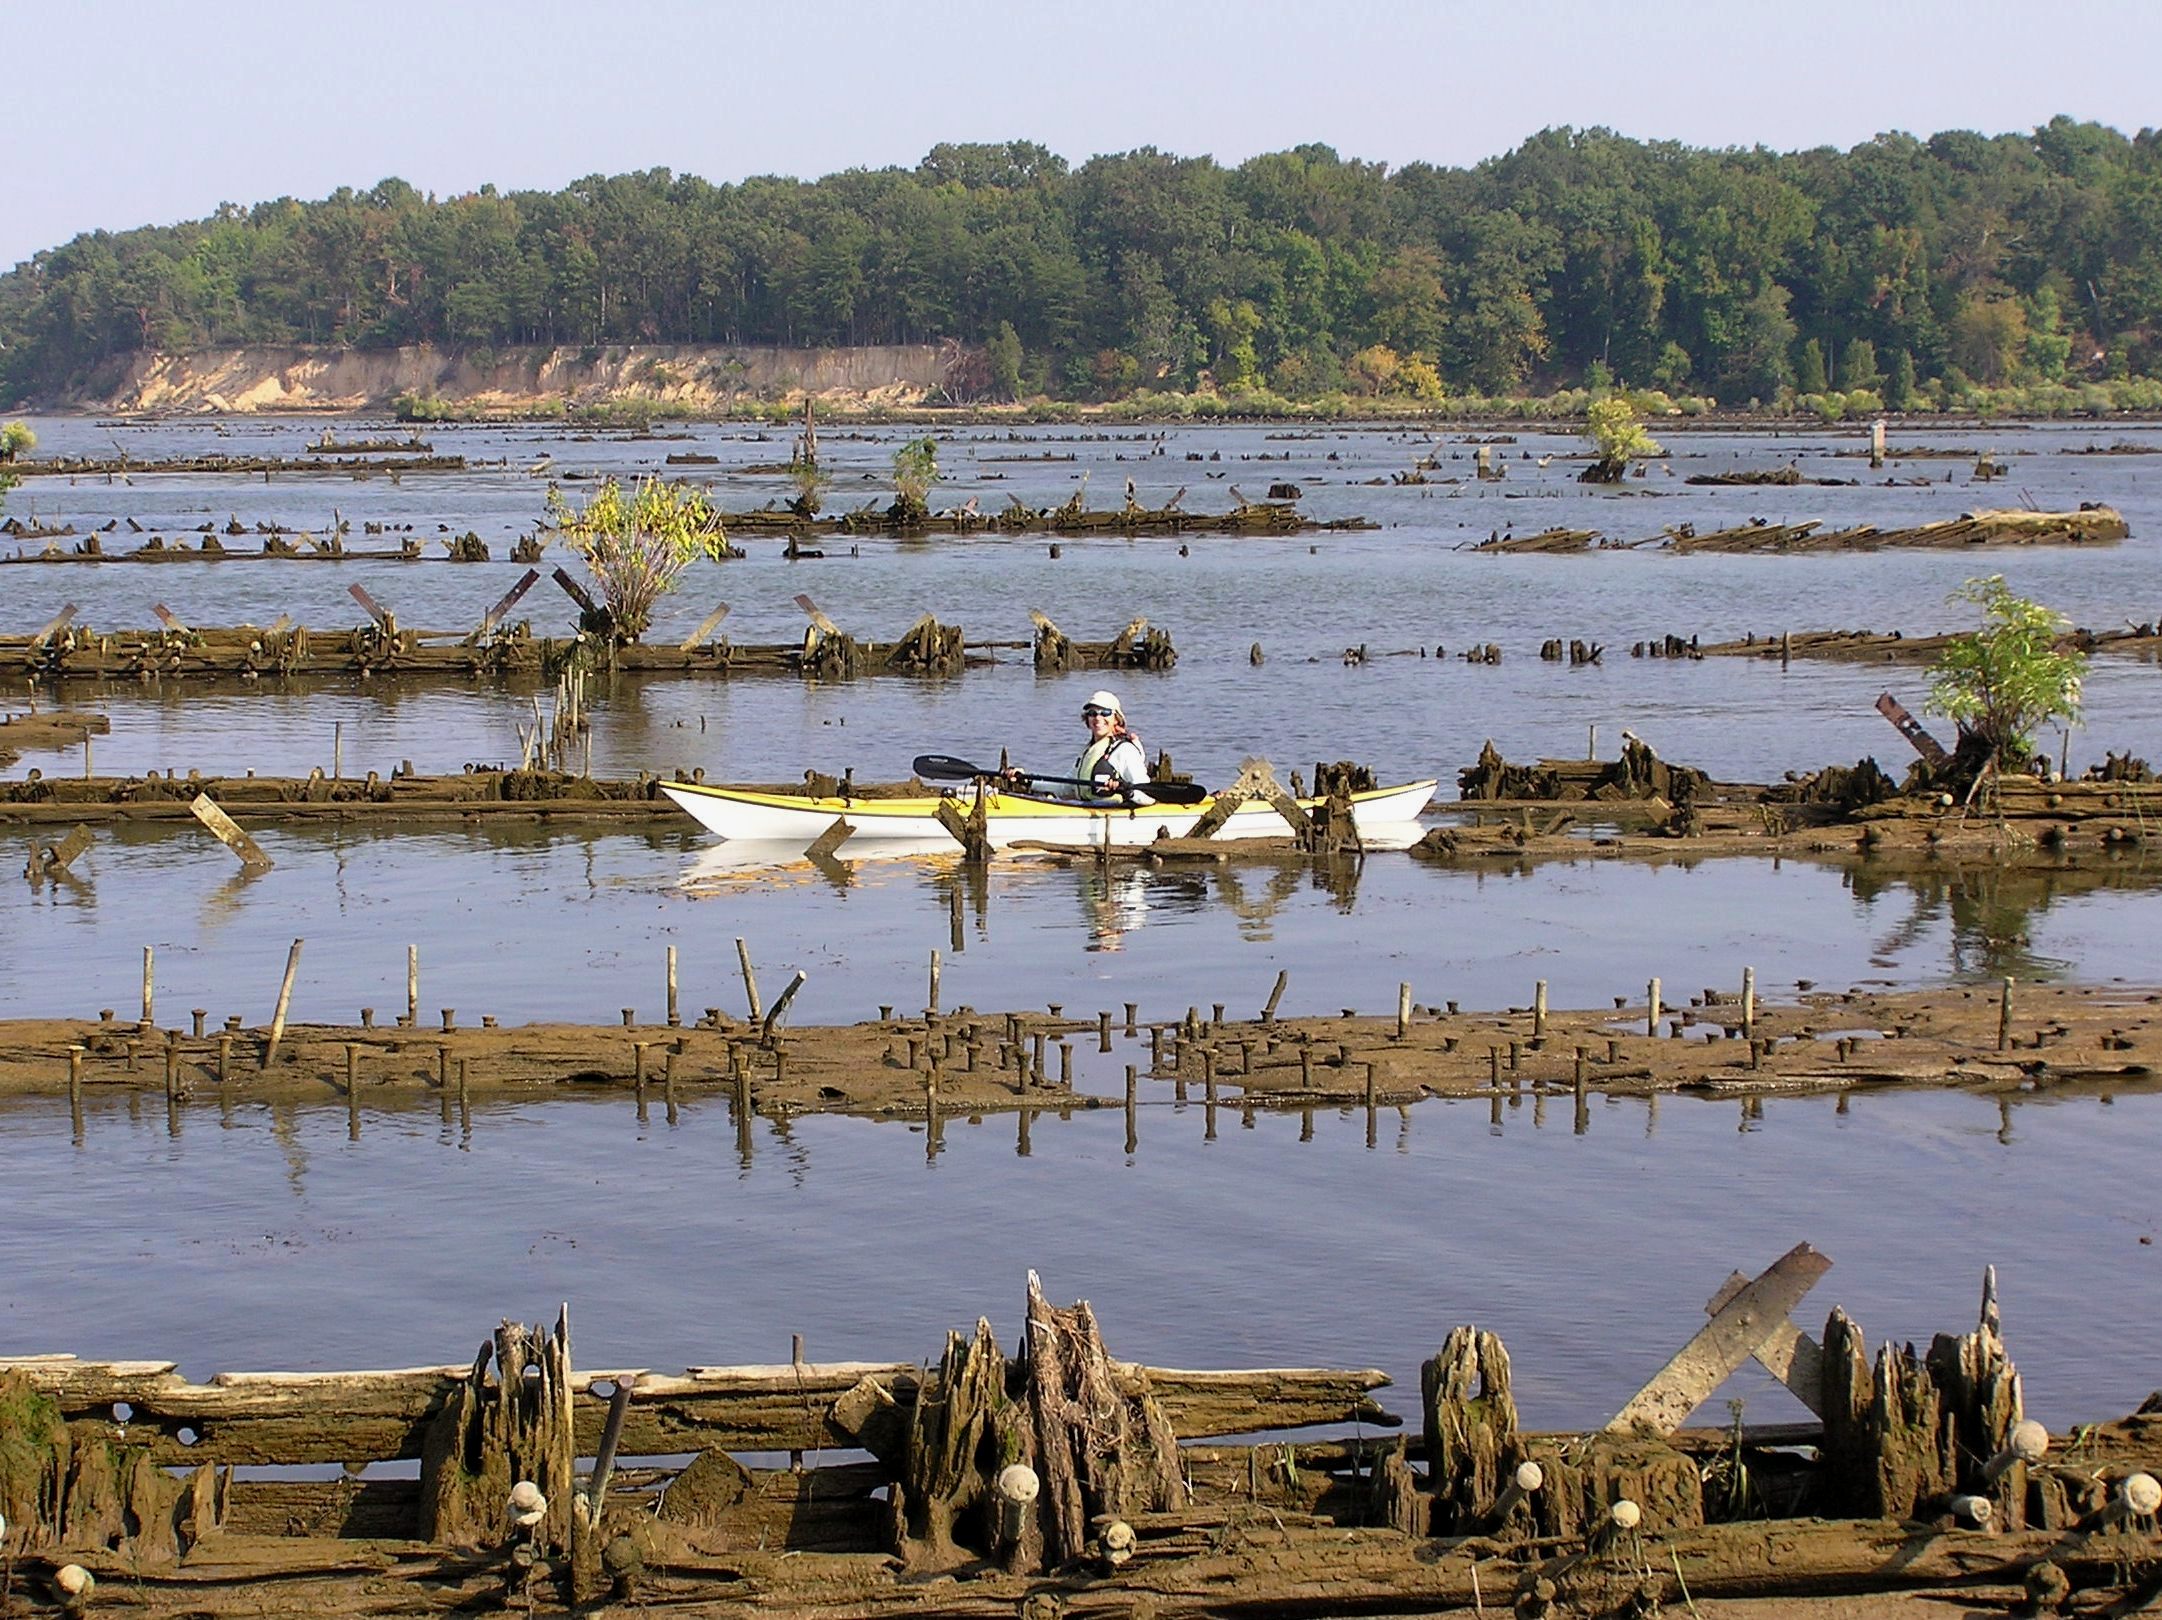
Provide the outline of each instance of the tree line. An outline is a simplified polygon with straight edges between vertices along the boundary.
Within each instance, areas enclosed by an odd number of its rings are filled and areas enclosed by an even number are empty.
[[[1849,393],[1905,409],[1978,387],[2085,383],[2162,373],[2162,136],[2058,118],[2026,134],[1888,134],[1848,150],[1702,149],[1559,127],[1472,168],[1368,163],[1310,144],[1231,166],[1146,148],[1071,165],[1035,142],[938,145],[913,169],[852,170],[811,181],[765,176],[722,185],[664,170],[579,180],[560,190],[431,197],[396,179],[311,202],[284,198],[173,226],[84,234],[0,275],[0,400],[59,392],[126,354],[245,344],[510,346],[652,343],[817,346],[957,340],[971,351],[961,388],[978,398],[1116,399],[1139,390],[1438,398],[1616,384],[1745,405]]]

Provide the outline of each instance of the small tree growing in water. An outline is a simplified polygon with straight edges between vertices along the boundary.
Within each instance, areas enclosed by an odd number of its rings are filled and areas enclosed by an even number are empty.
[[[924,523],[929,517],[928,495],[940,476],[935,438],[927,436],[905,442],[894,454],[893,466],[897,497],[888,515],[896,522],[904,526]]]
[[[6,493],[19,482],[19,476],[8,470],[6,464],[16,461],[20,456],[35,447],[37,437],[25,422],[17,421],[0,425],[0,508],[4,508]]]
[[[698,557],[716,560],[735,555],[727,540],[720,515],[700,490],[654,478],[642,479],[628,495],[612,477],[603,483],[584,507],[575,507],[552,484],[546,498],[560,535],[581,554],[603,600],[608,621],[605,630],[616,642],[636,642],[646,631],[659,598],[675,588],[682,570]]]
[[[1635,410],[1624,397],[1618,395],[1594,402],[1588,407],[1585,437],[1592,441],[1598,453],[1592,465],[1581,476],[1580,481],[1590,483],[1615,483],[1623,479],[1629,459],[1659,455],[1662,449],[1646,432]]]
[[[2069,622],[2045,605],[2014,595],[2001,574],[1968,580],[1949,599],[1979,608],[1982,622],[1978,630],[1952,638],[1934,668],[1928,708],[1955,720],[1961,735],[1953,766],[1957,774],[1978,783],[1986,772],[2023,767],[2032,757],[2038,728],[2054,719],[2075,725],[2080,719],[2086,655],[2059,642]]]

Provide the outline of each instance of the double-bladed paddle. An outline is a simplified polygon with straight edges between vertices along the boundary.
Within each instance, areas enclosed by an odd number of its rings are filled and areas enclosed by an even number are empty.
[[[936,781],[997,780],[1002,773],[952,756],[928,754],[914,758],[913,769],[920,778]],[[1134,785],[1134,791],[1147,794],[1153,801],[1163,804],[1188,805],[1202,803],[1208,796],[1208,790],[1196,784],[1152,781]],[[1082,779],[1025,772],[1015,772],[1019,781],[1030,784],[1050,784],[1092,789],[1095,784]]]

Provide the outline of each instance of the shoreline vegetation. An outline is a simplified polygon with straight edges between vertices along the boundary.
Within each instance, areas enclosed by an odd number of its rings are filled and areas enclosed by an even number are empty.
[[[173,225],[82,234],[0,274],[0,407],[118,398],[154,358],[274,349],[330,357],[432,352],[473,374],[520,370],[532,354],[614,371],[604,392],[708,409],[716,398],[781,403],[790,385],[764,373],[771,354],[886,355],[892,364],[810,386],[897,404],[1134,408],[1145,414],[1338,415],[1627,391],[1689,412],[1719,407],[1841,419],[1889,410],[2040,414],[2162,406],[2162,237],[2154,227],[2162,138],[2059,117],[2024,133],[1884,134],[1849,150],[1700,149],[1563,126],[1469,169],[1364,162],[1311,143],[1227,166],[1148,148],[1069,162],[1033,141],[936,145],[917,166],[719,184],[665,170],[578,179],[560,190],[428,195],[395,178],[310,201],[280,198]],[[418,374],[369,396],[407,396],[416,420],[485,389]],[[528,375],[510,394],[578,394]],[[681,356],[722,355],[706,377]]]

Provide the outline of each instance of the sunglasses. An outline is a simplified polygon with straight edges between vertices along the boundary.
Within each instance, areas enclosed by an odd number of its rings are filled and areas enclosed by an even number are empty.
[[[1096,706],[1085,706],[1082,711],[1084,718],[1110,718],[1115,717],[1115,711]]]

